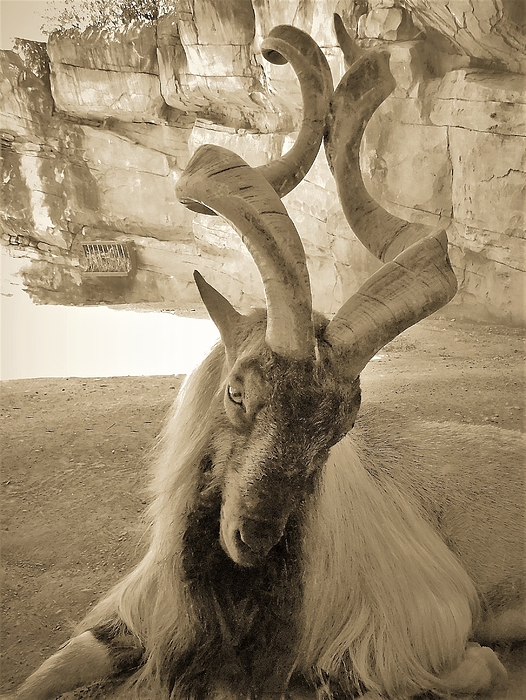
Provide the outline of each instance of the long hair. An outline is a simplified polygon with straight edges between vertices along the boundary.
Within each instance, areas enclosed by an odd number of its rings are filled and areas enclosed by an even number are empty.
[[[302,637],[297,650],[297,669],[319,683],[329,677],[337,678],[340,685],[350,693],[364,687],[392,697],[411,696],[425,689],[448,692],[437,676],[457,664],[464,651],[478,608],[476,591],[465,570],[419,511],[418,505],[400,492],[389,475],[370,462],[370,456],[351,432],[332,448],[308,516],[303,547],[304,586],[302,616]]]
[[[146,649],[145,662],[133,680],[137,692],[144,686],[152,693],[161,691],[167,665],[178,655],[183,657],[195,637],[199,623],[184,583],[181,556],[188,515],[197,499],[199,479],[199,467],[210,441],[210,433],[214,426],[209,416],[213,397],[221,386],[225,362],[223,345],[217,345],[204,361],[185,381],[174,404],[158,443],[154,449],[152,489],[153,501],[147,513],[151,542],[148,552],[135,569],[116,586],[110,592],[81,623],[79,632],[101,625],[106,625],[120,619]]]
[[[354,430],[332,448],[316,489],[306,505],[300,535],[298,577],[290,580],[299,590],[292,592],[297,599],[297,630],[290,668],[320,686],[332,677],[349,694],[368,688],[392,696],[417,693],[425,689],[446,692],[437,675],[456,665],[464,650],[477,611],[476,592],[467,574],[419,510],[418,502],[400,491],[364,444],[360,420]],[[146,649],[145,662],[132,679],[136,692],[160,693],[168,677],[173,678],[173,659],[180,659],[182,671],[189,651],[202,639],[199,607],[189,591],[182,564],[185,533],[199,497],[201,462],[205,458],[214,426],[210,414],[213,398],[223,386],[225,359],[223,347],[218,345],[184,384],[158,444],[152,485],[153,502],[148,512],[151,545],[143,561],[83,620],[81,631],[119,618]]]

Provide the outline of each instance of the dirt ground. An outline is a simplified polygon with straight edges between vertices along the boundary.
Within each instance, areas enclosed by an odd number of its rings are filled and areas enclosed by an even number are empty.
[[[71,630],[95,601],[139,559],[143,551],[141,515],[147,500],[148,454],[181,381],[181,377],[129,377],[96,379],[43,379],[2,382],[2,558],[3,564],[2,613],[1,691],[9,692],[69,637]],[[370,363],[363,375],[363,403],[377,403],[415,419],[452,420],[524,431],[525,387],[525,362],[523,338],[518,330],[435,318],[405,332]],[[526,657],[524,645],[504,654],[512,678],[507,700],[518,700],[526,688]]]

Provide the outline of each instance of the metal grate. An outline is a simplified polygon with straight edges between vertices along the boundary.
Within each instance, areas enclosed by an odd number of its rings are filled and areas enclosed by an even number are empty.
[[[86,266],[85,273],[100,276],[128,276],[132,269],[132,260],[129,247],[126,243],[103,241],[94,241],[83,244]]]

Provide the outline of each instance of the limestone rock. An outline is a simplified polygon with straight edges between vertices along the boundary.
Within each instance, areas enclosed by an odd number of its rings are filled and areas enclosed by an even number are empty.
[[[483,61],[494,70],[501,70],[526,74],[525,31],[524,4],[519,0],[485,0],[481,3],[468,0],[404,0],[403,5],[411,11],[422,24],[435,30],[439,36],[447,37],[459,52]]]
[[[375,199],[401,218],[412,220],[421,220],[433,226],[439,219],[451,217],[451,186],[452,172],[447,149],[447,128],[424,124],[413,116],[411,101],[388,98],[380,107],[367,125],[362,144],[362,174],[365,184]],[[416,211],[421,215],[415,217]]]
[[[404,41],[412,39],[419,33],[419,29],[414,26],[407,11],[399,7],[379,7],[377,6],[368,13],[360,18],[359,27],[359,34],[362,38],[379,39],[386,41]]]
[[[433,123],[439,125],[447,125],[476,131],[521,136],[526,136],[526,76],[515,74],[501,74],[497,75],[476,69],[449,72],[441,82],[429,116]]]
[[[524,270],[525,253],[523,245],[512,267],[493,258],[494,254],[498,254],[505,242],[501,240],[495,245],[491,243],[492,234],[488,232],[485,247],[481,248],[478,241],[484,240],[479,229],[473,230],[462,226],[449,231],[450,242],[449,253],[453,267],[459,277],[463,282],[455,298],[450,304],[452,313],[463,313],[463,309],[470,308],[470,317],[480,321],[493,322],[497,319],[518,326],[524,326],[524,301],[526,289]],[[473,250],[468,243],[470,235],[477,241]],[[522,268],[515,266],[518,259]]]
[[[235,129],[218,125],[206,120],[198,119],[195,124],[188,142],[189,151],[193,153],[201,146],[207,144],[215,144],[234,151],[254,167],[261,165],[280,157],[286,148],[283,134],[277,133],[261,133],[254,130]]]
[[[362,171],[367,188],[388,210],[402,218],[447,228],[451,245],[452,260],[462,285],[453,305],[469,306],[475,315],[486,320],[501,318],[518,324],[525,313],[522,297],[524,271],[526,267],[526,241],[523,233],[526,228],[526,159],[524,77],[516,74],[497,75],[484,70],[471,68],[449,72],[443,78],[424,81],[425,72],[415,71],[404,87],[412,87],[409,96],[399,89],[382,104],[367,126],[362,147]],[[503,295],[499,302],[499,288]]]
[[[265,92],[258,84],[258,70],[252,61],[255,26],[254,11],[250,0],[211,2],[207,0],[198,0],[192,3],[182,3],[176,13],[166,15],[159,20],[159,57],[162,92],[167,103],[175,108],[201,112],[211,112],[221,115],[224,120],[236,120],[240,126],[256,123],[261,107],[251,96],[254,92]]]
[[[314,2],[303,2],[299,0],[253,0],[253,4],[256,23],[256,37],[259,43],[265,38],[273,27],[282,24],[291,24],[301,29],[307,33],[324,49],[335,45],[335,37],[332,18],[334,12],[346,14],[350,3],[346,0],[318,0]]]
[[[24,279],[33,296],[43,303],[166,305],[180,313],[203,314],[191,274],[196,267],[243,312],[264,302],[260,276],[239,236],[219,217],[195,216],[175,199],[175,185],[193,150],[207,142],[233,149],[255,167],[278,157],[293,145],[301,117],[300,89],[291,67],[268,64],[258,51],[261,41],[275,24],[291,23],[307,32],[323,47],[337,83],[344,69],[344,56],[337,43],[331,15],[337,10],[353,36],[361,26],[365,44],[388,43],[397,87],[368,123],[361,149],[363,179],[372,194],[384,207],[402,218],[448,229],[451,257],[461,284],[454,313],[518,324],[526,322],[521,296],[525,277],[525,153],[526,123],[523,24],[512,0],[489,0],[483,3],[437,0],[284,0],[181,0],[174,11],[150,25],[133,24],[126,32],[72,31],[50,37],[52,94],[45,76],[37,77],[16,53],[1,52],[1,123],[4,169],[1,215],[2,241],[32,261]],[[302,183],[283,200],[305,243],[316,309],[332,314],[380,265],[352,233],[339,206],[335,184],[322,151]],[[87,278],[83,273],[83,244],[95,240],[120,240],[135,246],[136,271],[129,279]]]
[[[52,64],[51,81],[53,98],[58,109],[73,116],[90,119],[102,119],[111,117],[130,122],[148,122],[161,123],[167,120],[166,104],[161,94],[158,76],[148,73],[142,73],[101,70],[61,64]]]
[[[74,30],[52,34],[48,43],[51,65],[51,83],[53,98],[58,109],[79,118],[96,119],[114,118],[129,122],[142,122],[165,123],[171,119],[172,115],[161,94],[156,44],[157,28],[155,24],[132,24],[127,30],[108,30],[93,28],[84,31]]]
[[[453,166],[453,211],[455,220],[469,227],[496,232],[503,235],[502,243],[509,246],[510,242],[506,240],[526,230],[526,137],[516,137],[456,128],[451,128],[449,132],[451,155]]]
[[[173,156],[178,167],[181,171],[186,167],[189,157],[188,143],[195,121],[195,117],[182,114],[176,123],[172,123],[168,125],[147,123],[125,122],[112,118],[105,120],[105,128],[132,143],[150,150]]]
[[[39,241],[66,249],[72,242],[63,213],[64,196],[62,192],[63,164],[57,155],[52,143],[48,143],[53,104],[46,81],[34,75],[22,62],[19,56],[10,51],[1,51],[0,55],[2,106],[0,113],[0,129],[2,137],[3,184],[2,191],[1,225],[3,230],[11,236],[25,235],[36,246]]]
[[[15,137],[33,138],[37,142],[41,138],[46,122],[51,118],[53,103],[45,82],[30,71],[19,56],[12,51],[0,51],[0,96],[2,106],[0,112],[0,130],[5,134],[9,134]]]
[[[125,29],[110,30],[93,27],[83,31],[76,29],[54,33],[50,35],[47,45],[50,61],[55,65],[60,64],[109,71],[130,72],[159,74],[156,47],[156,25],[135,22]]]
[[[133,234],[148,235],[165,240],[173,240],[182,235],[186,236],[191,227],[192,214],[179,203],[175,195],[175,185],[178,175],[173,158],[163,153],[135,144],[115,134],[82,125],[82,147],[85,160],[99,196],[96,211],[97,221],[117,230],[125,223],[126,230]]]
[[[224,46],[233,45],[248,45],[253,41],[255,33],[255,14],[251,0],[194,0],[190,2],[180,2],[178,10],[180,18],[179,29],[182,42],[187,46],[192,44]],[[186,7],[186,11],[182,8]]]
[[[303,3],[293,0],[284,3],[243,0],[215,2],[211,0],[201,0],[191,3],[181,3],[177,12],[163,16],[158,23],[159,63],[162,95],[168,104],[178,109],[189,110],[222,124],[240,128],[256,129],[262,132],[291,131],[301,120],[301,100],[299,87],[290,66],[275,66],[264,61],[259,52],[259,45],[273,27],[279,24],[292,23],[312,35],[326,49],[336,80],[341,76],[343,68],[342,56],[336,45],[332,21],[327,22],[337,4],[334,0],[326,0],[320,3]]]

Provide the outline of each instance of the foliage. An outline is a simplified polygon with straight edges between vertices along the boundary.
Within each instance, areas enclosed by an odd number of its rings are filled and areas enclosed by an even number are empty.
[[[162,14],[174,9],[177,2],[168,0],[62,0],[58,2],[53,0],[47,3],[42,30],[46,35],[58,31],[66,31],[72,28],[83,30],[89,27],[95,27],[109,29],[120,29],[125,28],[135,21],[147,23],[154,21]]]
[[[15,38],[13,46],[13,51],[21,57],[25,65],[38,77],[48,80],[49,74],[49,58],[47,52],[45,43],[37,42],[21,38]]]

